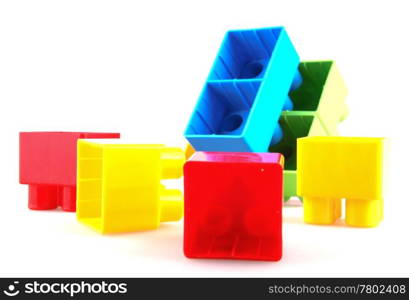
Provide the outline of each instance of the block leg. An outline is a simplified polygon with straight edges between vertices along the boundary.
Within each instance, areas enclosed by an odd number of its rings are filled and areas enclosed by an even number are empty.
[[[185,162],[185,153],[181,149],[174,147],[166,147],[161,155],[162,171],[162,179],[171,179],[180,178],[183,174],[183,166]]]
[[[36,210],[48,210],[57,208],[58,204],[58,195],[59,193],[58,186],[44,185],[29,185],[29,200],[28,205],[29,209]]]
[[[60,205],[62,210],[71,212],[75,212],[76,210],[76,187],[70,186],[62,186],[64,187],[60,187],[60,201],[59,205]]]
[[[183,215],[183,197],[181,191],[174,189],[162,189],[160,197],[160,205],[161,209],[160,220],[162,222],[177,221],[181,219]]]
[[[346,224],[351,226],[360,227],[374,227],[378,225],[382,221],[383,217],[383,199],[372,200],[356,199],[346,199]]]
[[[341,215],[341,199],[332,198],[312,197],[303,197],[304,215],[304,222],[312,224],[333,224]]]

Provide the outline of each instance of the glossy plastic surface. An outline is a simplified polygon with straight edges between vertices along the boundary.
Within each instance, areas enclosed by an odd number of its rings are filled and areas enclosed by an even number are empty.
[[[332,224],[341,216],[341,199],[346,197],[346,224],[359,227],[370,227],[377,226],[383,218],[383,148],[384,140],[380,138],[340,137],[309,137],[298,139],[298,146],[297,193],[304,198],[304,222],[315,224]]]
[[[203,90],[198,101],[185,132],[185,136],[196,150],[203,151],[266,152],[270,143],[277,143],[282,137],[282,131],[278,123],[281,111],[285,109],[289,109],[293,106],[288,96],[289,91],[300,86],[302,79],[297,69],[299,62],[299,58],[284,28],[280,27],[244,30],[236,30],[227,32]]]
[[[282,154],[268,153],[196,152],[184,166],[185,199],[184,238],[184,254],[190,258],[215,258],[262,260],[278,261],[282,255],[282,184],[283,158]]]
[[[20,184],[29,184],[29,195],[28,208],[35,210],[43,210],[54,209],[59,206],[65,211],[76,211],[76,169],[77,147],[77,140],[84,138],[120,138],[120,133],[102,133],[80,132],[21,132],[19,136],[20,141],[19,174],[19,178]]]
[[[284,186],[284,198],[286,202],[291,197],[297,195],[296,190],[296,168],[297,138],[309,136],[331,136],[338,135],[337,124],[346,118],[348,114],[348,109],[346,103],[347,89],[344,81],[334,61],[312,61],[300,63],[299,70],[302,75],[303,81],[299,88],[290,93],[294,106],[292,111],[284,111],[281,113],[280,124],[283,131],[283,138],[278,144],[270,146],[269,151],[282,153],[285,157]]]
[[[185,157],[187,161],[195,152],[195,149],[188,143],[185,148]]]
[[[105,144],[97,143],[84,140],[79,140],[78,145],[77,211],[77,219],[84,224],[91,227],[101,233],[118,233],[154,229],[158,228],[161,222],[176,221],[182,218],[183,212],[183,197],[181,191],[174,189],[166,189],[161,183],[161,179],[174,179],[182,176],[183,164],[185,160],[183,149],[173,148],[162,145],[139,145]]]

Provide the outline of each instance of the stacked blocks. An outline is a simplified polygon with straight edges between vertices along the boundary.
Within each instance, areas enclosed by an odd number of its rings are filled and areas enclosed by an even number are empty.
[[[102,233],[115,233],[154,229],[158,228],[161,222],[176,221],[182,218],[183,212],[183,199],[181,191],[172,189],[165,189],[161,183],[161,179],[172,179],[181,177],[184,160],[183,149],[166,147],[162,145],[141,145],[101,144],[80,139],[78,143],[78,170],[77,187],[78,201],[77,217],[80,222]]]
[[[297,138],[309,136],[333,136],[338,135],[337,124],[345,119],[349,113],[345,101],[347,94],[347,89],[343,79],[334,61],[312,61],[310,62],[302,62],[299,66],[299,71],[302,77],[302,84],[298,88],[291,91],[290,95],[293,105],[293,110],[285,110],[281,112],[281,116],[279,121],[283,134],[282,139],[276,144],[274,139],[268,150],[270,152],[277,152],[281,153],[286,157],[284,175],[284,200],[288,201],[292,196],[296,196],[296,145]],[[186,149],[186,158],[188,159],[195,151],[189,143]]]
[[[274,153],[248,153],[196,152],[184,167],[185,195],[184,244],[185,256],[192,258],[220,258],[266,260],[275,261],[280,259],[282,254],[282,189],[283,155]]]
[[[270,143],[277,143],[281,138],[283,133],[278,123],[281,111],[285,109],[291,109],[292,103],[288,96],[289,91],[300,86],[302,79],[297,69],[299,62],[299,58],[284,28],[279,27],[261,29],[228,31],[226,35],[198,101],[185,132],[185,136],[197,151],[267,152]]]
[[[338,137],[337,125],[348,116],[348,110],[345,101],[347,89],[334,61],[301,62],[283,26],[269,28],[228,31],[215,60],[184,134],[190,143],[184,150],[155,144],[119,144],[111,140],[96,141],[95,138],[120,138],[118,133],[44,132],[20,132],[20,183],[29,185],[29,209],[53,209],[60,206],[67,211],[76,211],[78,221],[101,233],[119,233],[157,229],[162,222],[181,220],[184,212],[184,254],[190,258],[214,258],[277,261],[282,257],[282,202],[293,196],[303,197],[305,222],[313,224],[333,224],[341,217],[342,199],[346,198],[346,223],[351,226],[370,227],[378,225],[383,217],[383,139]],[[162,180],[180,178],[184,174],[185,203],[180,189],[166,189]]]
[[[44,210],[55,209],[60,206],[63,211],[76,211],[76,174],[77,140],[84,138],[120,138],[120,133],[101,133],[79,132],[21,132],[19,136],[20,142],[19,167],[20,165],[19,178],[20,184],[29,184],[29,196],[28,205],[30,209],[37,210]]]
[[[341,216],[341,199],[346,197],[346,214],[345,221],[349,226],[368,227],[378,226],[383,217],[383,189],[382,185],[383,163],[383,138],[325,137],[310,137],[298,139],[297,157],[298,163],[297,174],[298,178],[297,185],[298,194],[304,197],[304,222],[315,224],[332,224]]]

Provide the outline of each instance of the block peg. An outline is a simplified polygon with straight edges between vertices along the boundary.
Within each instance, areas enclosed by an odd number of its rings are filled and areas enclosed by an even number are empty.
[[[162,152],[161,156],[162,170],[162,179],[173,179],[180,178],[183,173],[183,165],[185,161],[185,155],[182,149],[175,147],[166,147]]]
[[[29,187],[28,207],[33,210],[48,210],[57,208],[58,204],[58,197],[59,193],[58,186],[48,185],[38,185],[30,184]]]
[[[304,211],[304,222],[312,224],[318,224],[322,225],[335,223],[336,220],[340,218],[341,214],[341,199],[334,198],[316,197],[304,197],[303,201]]]
[[[383,217],[383,199],[374,200],[354,199],[346,199],[346,215],[345,220],[346,224],[351,226],[358,227],[374,227],[378,225],[382,221]]]
[[[160,221],[163,222],[177,221],[181,219],[183,215],[183,197],[181,191],[174,189],[163,189],[160,194]]]

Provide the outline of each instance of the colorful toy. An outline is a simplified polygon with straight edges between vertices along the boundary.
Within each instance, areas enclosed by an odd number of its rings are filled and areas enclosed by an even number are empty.
[[[383,166],[383,146],[384,140],[380,138],[338,137],[309,137],[298,139],[297,166],[297,193],[304,198],[304,222],[315,224],[332,224],[341,216],[341,199],[346,197],[346,224],[351,226],[366,227],[378,226],[383,217],[383,190],[382,186]]]
[[[174,221],[181,219],[183,212],[183,199],[181,191],[174,189],[166,189],[161,183],[161,179],[172,179],[181,177],[184,160],[183,149],[167,147],[163,145],[140,145],[102,144],[84,140],[79,140],[78,145],[77,209],[77,219],[84,224],[89,226],[101,233],[115,233],[154,229],[159,227],[161,222]]]
[[[333,61],[314,61],[310,62],[302,62],[299,66],[303,81],[302,85],[296,90],[290,93],[294,106],[293,111],[284,111],[281,113],[280,124],[284,134],[282,139],[278,144],[270,146],[269,152],[275,152],[282,153],[285,157],[284,184],[284,200],[288,201],[290,197],[297,195],[296,190],[297,138],[309,136],[331,136],[338,135],[337,124],[346,118],[348,114],[348,109],[345,101],[347,94],[347,88],[340,74],[336,65]]]
[[[19,136],[20,142],[19,167],[20,165],[19,178],[20,184],[29,184],[28,208],[35,210],[45,210],[54,209],[59,206],[65,211],[76,211],[76,158],[77,140],[83,138],[120,138],[120,133],[101,133],[79,132],[21,132]]]
[[[99,138],[120,138],[119,133],[51,132],[20,132],[20,183],[29,185],[29,209],[53,209],[59,206],[66,211],[76,211],[78,221],[100,233],[121,233],[157,229],[162,222],[181,220],[184,212],[184,252],[187,258],[208,258],[277,261],[282,258],[282,225],[283,181],[285,202],[296,195],[303,197],[305,222],[313,224],[333,224],[341,217],[342,201],[346,199],[346,225],[360,227],[376,227],[383,219],[383,158],[384,138],[370,138],[338,137],[337,125],[348,116],[346,101],[347,89],[335,63],[331,61],[299,62],[299,57],[283,26],[268,28],[228,31],[225,36],[190,119],[184,134],[189,142],[185,149],[149,144],[121,144]],[[185,203],[180,189],[166,189],[162,180],[180,178],[184,170]]]
[[[282,131],[278,123],[281,111],[292,108],[292,104],[288,96],[289,91],[301,85],[302,79],[297,69],[299,62],[299,58],[284,28],[280,27],[246,30],[236,30],[227,32],[206,83],[203,89],[185,132],[185,136],[194,148],[200,151],[267,152],[270,143],[274,144],[279,142],[282,137]]]
[[[282,155],[277,153],[242,153],[220,152],[196,152],[184,166],[185,210],[184,227],[184,254],[190,258],[218,258],[263,260],[278,261],[282,255],[282,179],[284,159]]]

